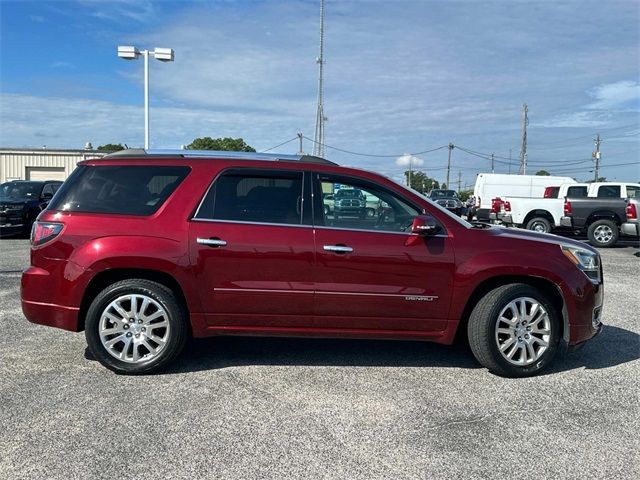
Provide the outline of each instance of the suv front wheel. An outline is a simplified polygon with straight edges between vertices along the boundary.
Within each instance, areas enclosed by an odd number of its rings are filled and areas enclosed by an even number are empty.
[[[89,348],[97,360],[106,367],[117,373],[124,374],[144,374],[159,370],[175,358],[183,348],[188,335],[186,312],[177,300],[172,290],[158,283],[142,279],[129,279],[114,283],[103,290],[94,300],[88,309],[85,326],[85,334]]]
[[[560,317],[553,305],[545,295],[537,289],[525,284],[509,284],[495,289],[486,294],[477,304],[470,315],[468,326],[468,334],[470,346],[475,357],[484,366],[496,374],[508,377],[524,377],[537,374],[551,363],[557,351],[560,334]]]

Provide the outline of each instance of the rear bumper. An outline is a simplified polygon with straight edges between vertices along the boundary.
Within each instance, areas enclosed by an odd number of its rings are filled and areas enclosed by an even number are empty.
[[[560,220],[560,225],[563,227],[572,227],[572,217],[562,216]]]
[[[59,295],[61,289],[56,275],[42,268],[32,266],[23,272],[21,280],[21,290],[22,308],[24,315],[30,322],[59,328],[72,331],[78,331],[79,306],[64,305],[64,298]]]
[[[78,318],[79,308],[59,305],[22,300],[22,310],[24,315],[30,322],[76,332],[78,331]]]
[[[624,235],[635,236],[640,236],[640,228],[638,223],[632,222],[626,222],[621,225],[621,231]]]

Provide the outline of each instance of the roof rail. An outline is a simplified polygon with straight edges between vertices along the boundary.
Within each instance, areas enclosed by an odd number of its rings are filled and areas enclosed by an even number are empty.
[[[337,164],[323,158],[309,155],[248,152],[205,150],[162,149],[126,149],[115,152],[102,158],[125,157],[154,156],[178,156],[186,158],[198,158],[215,159],[213,158],[228,159],[260,160],[283,161],[296,161],[310,163],[337,165]]]

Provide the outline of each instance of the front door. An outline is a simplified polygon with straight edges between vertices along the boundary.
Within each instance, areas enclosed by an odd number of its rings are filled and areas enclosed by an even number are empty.
[[[225,172],[216,179],[190,224],[190,253],[207,323],[213,327],[299,327],[313,315],[313,287],[314,244],[310,202],[305,199],[310,196],[303,187],[304,172],[238,169]]]
[[[440,331],[445,329],[453,285],[454,254],[451,240],[445,231],[434,237],[417,237],[410,234],[411,221],[420,212],[418,208],[395,193],[369,182],[357,179],[320,174],[315,176],[314,187],[323,193],[333,195],[333,209],[329,211],[322,205],[316,205],[316,312],[319,322],[330,328],[426,331]]]

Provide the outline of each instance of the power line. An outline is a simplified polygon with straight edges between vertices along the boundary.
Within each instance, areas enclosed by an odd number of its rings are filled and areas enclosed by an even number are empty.
[[[344,149],[325,144],[321,144],[326,148],[334,150],[353,155],[370,157],[381,158],[396,158],[405,155],[407,153],[388,155],[373,154],[369,153],[357,152]],[[444,145],[436,148],[414,153],[409,153],[409,155],[415,156],[433,152],[441,149],[448,148],[448,145]],[[314,140],[308,137],[304,136],[305,139],[314,143],[319,143]]]
[[[283,142],[277,145],[265,150],[260,151],[260,153],[265,153],[280,147],[293,141],[299,138],[298,136],[295,137],[289,140]]]

